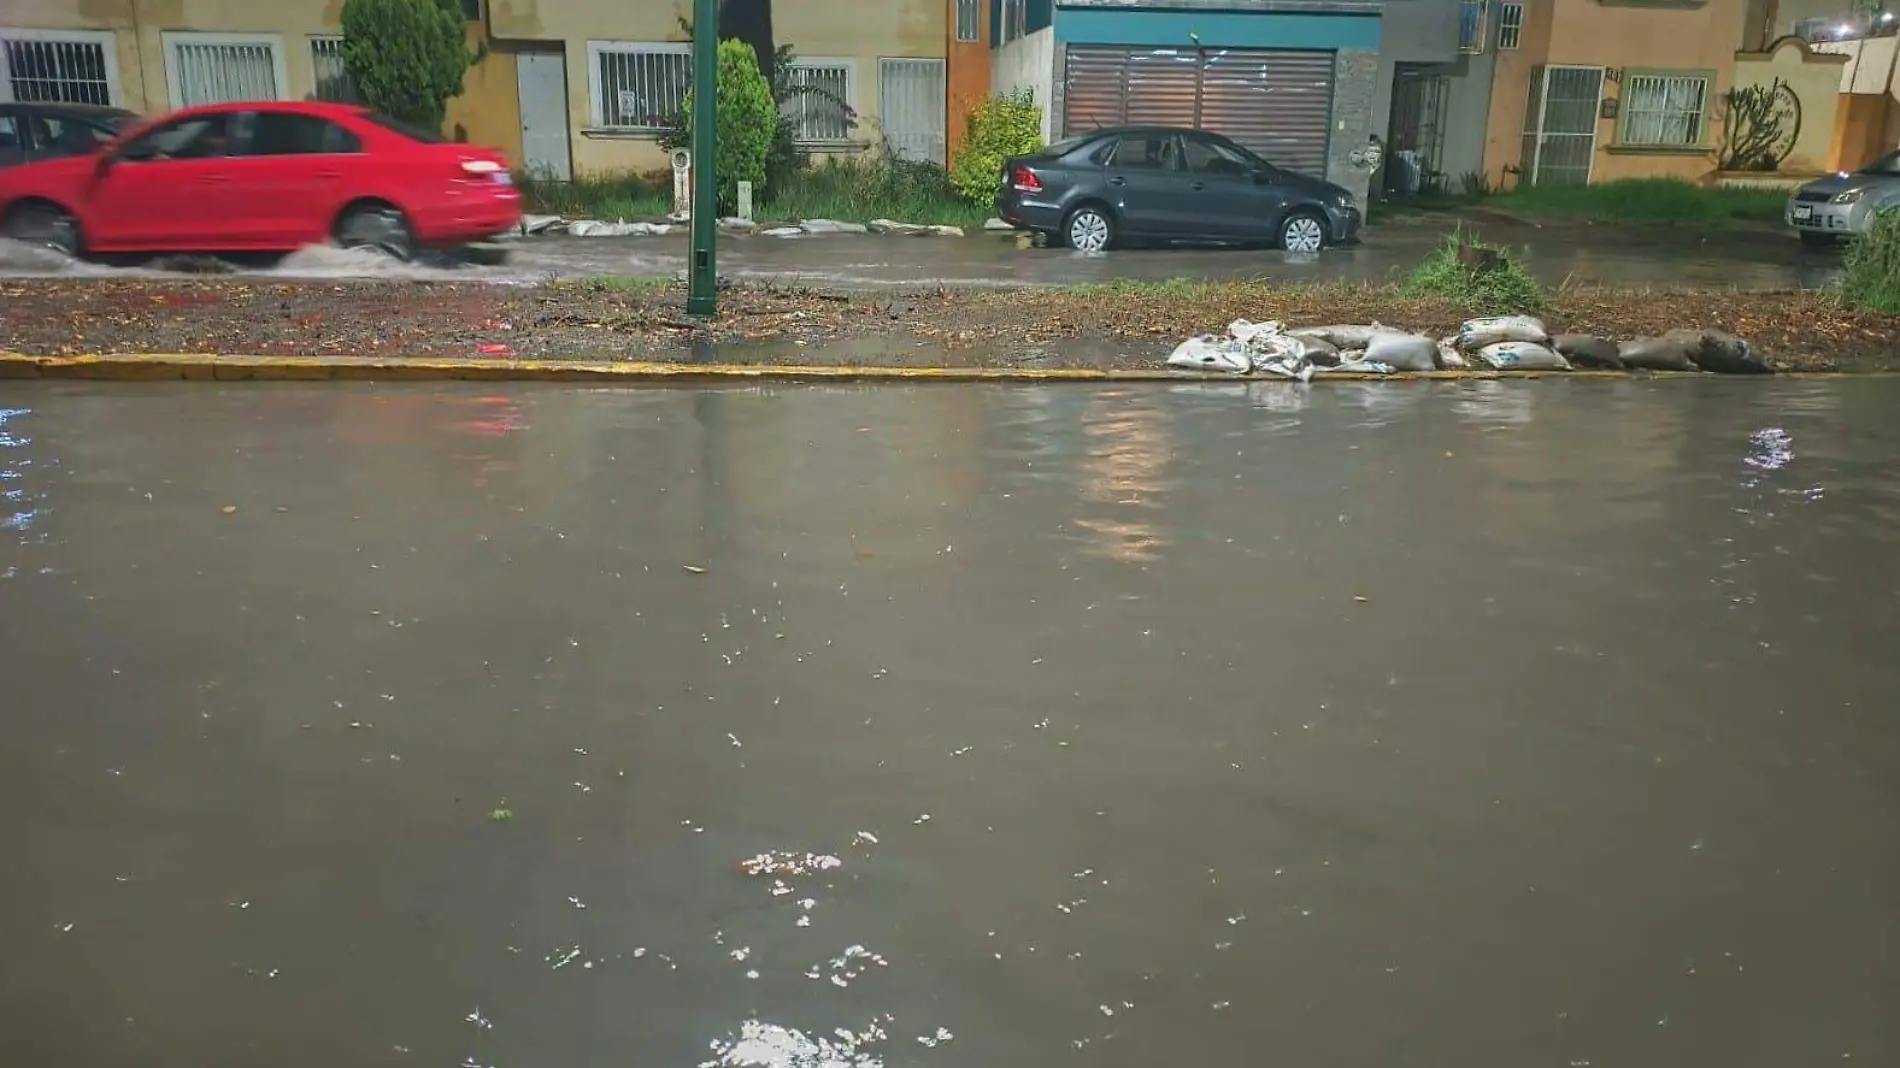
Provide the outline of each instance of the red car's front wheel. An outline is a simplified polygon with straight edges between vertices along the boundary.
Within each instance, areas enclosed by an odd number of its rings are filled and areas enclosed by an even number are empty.
[[[82,233],[78,220],[63,208],[47,202],[30,202],[16,206],[7,214],[4,225],[0,230],[6,238],[36,247],[48,248],[76,258],[83,253]]]

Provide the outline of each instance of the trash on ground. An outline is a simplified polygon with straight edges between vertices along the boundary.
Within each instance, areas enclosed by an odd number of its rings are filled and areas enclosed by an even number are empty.
[[[1199,335],[1180,344],[1168,358],[1168,366],[1184,369],[1219,371],[1232,374],[1266,374],[1306,381],[1312,377],[1314,365],[1306,356],[1306,342],[1284,334],[1279,322],[1256,323],[1246,320],[1237,320],[1230,324],[1227,336]]]
[[[868,233],[869,229],[866,225],[825,219],[810,219],[801,221],[798,225],[804,232],[815,234],[861,234]]]
[[[1468,352],[1474,352],[1487,346],[1504,342],[1529,342],[1539,344],[1548,344],[1550,336],[1543,322],[1531,316],[1513,315],[1466,320],[1461,326],[1458,337],[1458,348]]]
[[[1624,342],[1619,346],[1618,355],[1627,368],[1668,371],[1695,371],[1699,369],[1691,359],[1687,346],[1682,341],[1649,337]]]
[[[1552,347],[1575,367],[1585,368],[1623,370],[1625,365],[1618,353],[1618,345],[1612,341],[1598,336],[1579,334],[1562,334],[1552,339]]]
[[[1501,370],[1545,371],[1568,371],[1572,367],[1565,358],[1546,345],[1522,341],[1506,341],[1486,345],[1478,351],[1478,358],[1488,366]]]

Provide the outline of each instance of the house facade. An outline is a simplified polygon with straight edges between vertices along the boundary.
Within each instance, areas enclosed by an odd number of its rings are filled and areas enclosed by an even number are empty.
[[[666,120],[680,109],[690,76],[689,0],[460,0],[469,22],[471,46],[485,43],[487,54],[465,77],[463,94],[449,102],[445,133],[499,148],[531,170],[562,180],[579,173],[645,171],[668,165],[658,141]],[[352,95],[341,59],[340,0],[10,0],[0,7],[0,99],[54,99],[111,104],[150,114],[195,104],[251,99],[349,99]],[[951,110],[949,57],[954,53],[975,66],[954,81],[966,99],[976,78],[988,85],[985,10],[972,0],[890,0],[867,6],[781,0],[773,13],[774,37],[797,53],[792,77],[816,89],[792,105],[801,144],[816,154],[845,154],[885,148],[904,158],[947,161]]]
[[[1459,188],[1465,175],[1483,171],[1484,133],[1490,103],[1496,54],[1500,47],[1516,47],[1522,3],[1499,3],[1492,0],[1388,0],[1383,6],[1378,91],[1374,104],[1375,126],[1384,136],[1387,150],[1380,191],[1396,195]]]
[[[1737,53],[1749,38],[1750,0],[1523,0],[1512,48],[1497,51],[1485,148],[1485,170],[1494,183],[1572,183],[1661,176],[1698,180],[1712,173],[1722,118],[1718,103],[1734,82]]]
[[[1274,163],[1340,183],[1364,197],[1372,175],[1365,150],[1378,130],[1375,112],[1380,64],[1381,4],[1378,0],[991,0],[991,84],[999,92],[1028,91],[1045,110],[1045,137],[1053,140],[1116,124],[1158,124],[1213,129],[1236,139]]]

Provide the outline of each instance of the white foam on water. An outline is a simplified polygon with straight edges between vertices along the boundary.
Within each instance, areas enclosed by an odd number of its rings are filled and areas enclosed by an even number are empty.
[[[797,1030],[757,1020],[744,1021],[738,1034],[710,1044],[715,1058],[701,1063],[700,1068],[881,1068],[882,1063],[872,1048],[887,1037],[885,1030],[874,1021],[859,1033],[843,1028],[836,1029],[831,1036],[811,1036]]]

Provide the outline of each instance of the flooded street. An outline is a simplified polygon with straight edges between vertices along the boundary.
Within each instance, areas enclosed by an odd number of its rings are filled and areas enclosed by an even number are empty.
[[[122,1068],[170,1065],[953,1068],[1218,1066],[1676,1068],[1900,1063],[1900,660],[1900,379],[1183,385],[1175,388],[799,388],[621,391],[518,386],[0,385],[0,1027],[11,1064]]]
[[[1384,225],[1369,233],[1365,243],[1314,254],[1255,248],[1132,248],[1092,255],[1057,249],[1019,248],[1013,235],[974,235],[960,239],[817,234],[790,239],[721,235],[718,270],[728,279],[855,289],[942,285],[962,287],[1077,285],[1121,280],[1258,279],[1285,283],[1386,282],[1401,278],[1442,241],[1449,223]],[[1678,233],[1591,232],[1588,228],[1487,223],[1473,231],[1504,246],[1548,285],[1588,282],[1632,286],[1704,286],[1750,290],[1818,289],[1839,281],[1838,251],[1805,251],[1783,235],[1725,234],[1689,239]],[[401,264],[367,252],[310,246],[274,263],[254,261],[225,267],[242,275],[279,280],[397,279],[523,284],[599,276],[667,277],[685,274],[688,252],[684,231],[663,237],[608,238],[538,237],[496,243],[501,262],[473,263],[449,254],[430,254],[417,264]],[[89,278],[179,277],[207,269],[206,257],[167,257],[132,266],[77,263],[51,252],[0,240],[0,278],[45,277]]]

